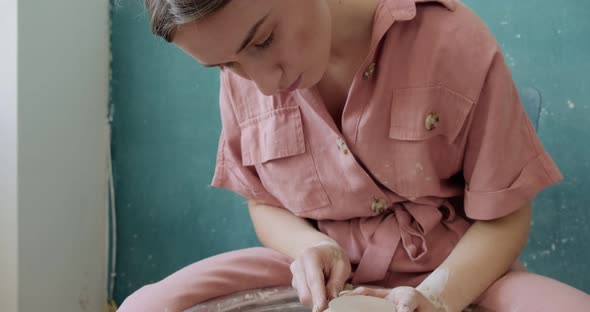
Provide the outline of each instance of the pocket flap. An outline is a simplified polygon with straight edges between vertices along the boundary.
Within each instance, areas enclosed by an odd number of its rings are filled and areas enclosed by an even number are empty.
[[[303,131],[301,114],[298,106],[277,109],[251,119],[247,120],[240,125],[241,131],[241,141],[242,163],[245,166],[249,166],[264,163],[270,160],[297,155],[305,152],[305,144]]]
[[[429,138],[440,135],[445,136],[449,142],[453,142],[462,129],[466,119],[473,105],[472,101],[457,93],[443,86],[436,86],[434,87],[412,88],[395,90],[393,94],[390,119],[390,130],[389,137],[393,139],[413,141],[429,139]]]

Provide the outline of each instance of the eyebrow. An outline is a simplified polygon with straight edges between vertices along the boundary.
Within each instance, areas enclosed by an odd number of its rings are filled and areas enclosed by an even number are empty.
[[[253,40],[257,33],[260,26],[263,24],[270,14],[271,13],[268,13],[253,25],[250,29],[246,37],[243,41],[236,53],[237,54],[241,53],[250,43]],[[201,66],[208,67],[216,67],[224,64],[204,64]]]

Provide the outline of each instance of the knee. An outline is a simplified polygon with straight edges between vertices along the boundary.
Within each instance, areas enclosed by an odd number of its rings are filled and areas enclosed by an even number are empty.
[[[265,263],[265,265],[270,265],[274,264],[283,265],[289,265],[293,260],[289,257],[275,250],[269,248],[263,247],[251,247],[253,248],[244,249],[223,254],[217,257],[211,257],[211,261],[220,261],[226,260],[230,262],[235,261],[239,258],[239,262],[261,263]],[[266,261],[261,261],[262,258]]]
[[[130,295],[122,302],[120,306],[117,310],[119,312],[126,312],[139,311],[140,306],[141,302],[143,302],[142,298],[148,298],[147,294],[150,290],[150,285],[146,285],[136,291]]]
[[[157,290],[163,288],[159,286],[159,283],[144,286],[136,291],[130,295],[122,302],[120,307],[116,310],[119,312],[129,312],[152,311],[173,312],[172,307],[160,307],[159,305],[165,301],[157,296],[161,296],[162,292]]]
[[[510,311],[519,306],[526,306],[528,311],[579,311],[579,307],[585,307],[590,306],[590,296],[572,287],[555,280],[536,274],[525,272],[510,272],[497,281],[480,297],[479,304],[490,309],[500,311]]]
[[[259,256],[264,256],[268,258],[275,258],[289,263],[293,260],[291,258],[275,250],[269,248],[263,247],[253,247],[255,248],[251,248],[252,254],[257,258],[261,257]]]

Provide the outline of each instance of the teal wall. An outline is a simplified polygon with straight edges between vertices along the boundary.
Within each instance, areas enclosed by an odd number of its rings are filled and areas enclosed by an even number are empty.
[[[145,284],[159,280],[180,268],[202,258],[226,251],[259,244],[254,235],[243,199],[226,191],[210,188],[209,183],[213,174],[220,123],[218,107],[218,79],[216,70],[200,68],[194,61],[175,48],[150,34],[147,17],[140,0],[128,1],[118,0],[112,2],[112,65],[111,106],[113,117],[113,154],[118,224],[116,299],[119,303],[129,294]],[[528,245],[521,258],[532,271],[553,277],[590,293],[590,275],[584,274],[590,262],[590,207],[590,69],[590,2],[577,0],[499,1],[464,1],[480,14],[498,38],[527,108],[538,128],[542,142],[553,156],[566,178],[564,182],[543,192],[535,201],[533,231]]]

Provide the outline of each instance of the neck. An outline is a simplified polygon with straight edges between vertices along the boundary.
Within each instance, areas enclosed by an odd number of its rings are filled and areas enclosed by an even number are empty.
[[[368,50],[371,41],[374,16],[379,0],[327,0],[331,12],[332,20],[332,30],[331,59],[330,63],[338,63],[361,51],[358,50]]]

